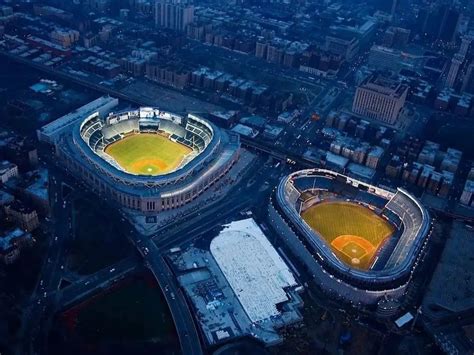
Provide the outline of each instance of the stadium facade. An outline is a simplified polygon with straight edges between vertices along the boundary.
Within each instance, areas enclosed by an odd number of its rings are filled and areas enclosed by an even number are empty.
[[[165,211],[179,208],[194,200],[224,176],[239,158],[240,144],[238,135],[221,130],[211,123],[193,114],[182,116],[149,107],[102,115],[98,112],[90,113],[80,119],[58,138],[54,142],[60,160],[70,172],[79,177],[94,191],[100,195],[111,199],[123,207],[152,215]],[[112,157],[105,153],[105,147],[131,134],[141,133],[156,133],[163,134],[171,140],[191,148],[192,152],[177,168],[162,175],[133,174],[122,168]]]
[[[339,299],[361,306],[374,305],[385,298],[399,299],[406,293],[407,287],[418,264],[424,256],[423,252],[431,231],[431,220],[428,212],[417,199],[403,189],[393,192],[329,170],[321,169],[309,169],[293,173],[283,178],[272,196],[269,208],[269,216],[275,228],[288,247],[303,263],[318,284],[334,299]],[[334,194],[344,201],[352,201],[371,209],[395,226],[397,231],[379,252],[373,265],[367,270],[362,270],[349,266],[338,258],[323,237],[306,223],[301,216],[301,210],[305,208],[304,204],[309,202],[302,200],[302,193],[311,191],[326,191]]]

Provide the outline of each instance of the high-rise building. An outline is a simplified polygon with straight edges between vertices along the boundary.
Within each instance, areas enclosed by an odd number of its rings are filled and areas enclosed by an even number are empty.
[[[354,35],[342,33],[338,33],[338,34],[326,36],[325,46],[328,51],[332,53],[337,55],[341,55],[345,60],[350,61],[356,56],[359,50],[359,41]]]
[[[194,6],[188,2],[177,0],[157,0],[155,4],[155,25],[158,27],[170,29],[178,31],[185,31],[186,27],[194,21]]]
[[[0,183],[6,183],[9,179],[14,178],[18,176],[18,169],[17,165],[5,160],[0,162]]]
[[[463,81],[462,88],[462,92],[466,92],[469,93],[474,94],[474,62],[472,62],[468,67],[464,76]]]
[[[408,91],[408,86],[382,76],[379,74],[374,74],[362,82],[357,89],[353,102],[352,111],[355,113],[390,124],[395,124],[404,105]]]
[[[464,57],[467,55],[470,49],[471,44],[474,39],[474,35],[467,35],[463,36],[459,52],[458,53]]]
[[[366,166],[371,167],[369,168],[375,169],[377,168],[382,157],[384,153],[384,152],[383,148],[376,146],[374,147],[372,147],[372,148],[367,155]]]
[[[398,71],[402,65],[401,52],[398,50],[377,45],[373,45],[370,50],[369,54],[368,63],[368,67],[381,70],[387,70]]]
[[[418,17],[418,29],[423,37],[427,40],[431,41],[436,40],[440,40],[446,42],[452,42],[455,38],[456,33],[461,19],[460,12],[454,7],[443,4],[444,5],[430,5],[420,10]]]
[[[271,63],[280,64],[282,61],[284,52],[283,48],[282,48],[277,44],[271,43],[273,44],[268,44],[267,49],[267,61]]]
[[[80,35],[78,31],[77,30],[67,29],[57,29],[53,31],[50,34],[51,41],[64,47],[64,48],[68,48],[72,46],[73,44],[79,40]]]
[[[410,30],[398,27],[391,26],[384,32],[383,42],[383,46],[387,47],[402,48],[408,43],[410,35]]]
[[[460,14],[458,10],[453,7],[449,7],[443,6],[441,7],[443,15],[438,34],[438,39],[447,42],[451,42],[455,40],[455,36],[457,31],[460,20]]]
[[[446,86],[450,88],[451,88],[455,85],[459,70],[461,66],[464,61],[464,56],[463,56],[458,53],[453,56],[451,63],[451,65],[446,78]]]
[[[398,1],[396,0],[380,0],[378,1],[377,2],[377,9],[385,12],[391,14],[389,15],[394,16],[395,13],[398,6]]]
[[[5,207],[6,216],[15,223],[22,229],[29,232],[35,230],[39,225],[39,219],[36,210],[30,207],[24,205],[17,200],[16,200],[9,205]]]
[[[266,58],[267,54],[267,49],[268,45],[267,42],[264,42],[258,41],[256,44],[255,56],[258,58]]]

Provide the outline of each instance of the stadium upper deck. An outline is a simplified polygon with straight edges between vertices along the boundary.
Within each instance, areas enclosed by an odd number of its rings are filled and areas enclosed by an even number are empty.
[[[286,237],[289,245],[314,273],[316,278],[327,288],[354,302],[373,302],[384,295],[400,296],[404,291],[418,263],[431,228],[431,221],[427,210],[411,195],[403,189],[392,192],[357,180],[332,171],[321,169],[310,169],[296,172],[282,179],[274,194],[270,208],[270,216],[276,224],[276,228],[282,232],[289,233],[293,238]],[[307,190],[319,190],[328,191],[347,199],[359,202],[377,210],[399,228],[399,237],[395,245],[389,250],[384,251],[390,253],[382,267],[365,270],[350,267],[337,258],[330,246],[325,242],[323,237],[310,227],[300,216],[301,202],[300,195]]]
[[[68,169],[80,177],[96,192],[108,196],[123,206],[131,209],[152,213],[178,208],[193,200],[226,174],[239,157],[240,144],[238,136],[221,130],[200,117],[190,114],[184,117],[154,108],[141,108],[136,110],[120,112],[104,117],[98,112],[87,115],[59,138],[55,145],[58,154]],[[187,146],[193,151],[176,169],[161,175],[133,174],[124,170],[121,166],[104,151],[107,146],[125,137],[130,133],[162,132],[171,140]]]

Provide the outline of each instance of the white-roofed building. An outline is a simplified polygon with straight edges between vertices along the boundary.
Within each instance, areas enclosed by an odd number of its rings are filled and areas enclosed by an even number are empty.
[[[395,324],[396,324],[399,329],[408,323],[415,318],[413,316],[409,311],[402,316],[395,320]]]
[[[281,314],[277,306],[290,300],[286,290],[297,286],[296,280],[286,264],[252,218],[229,223],[220,234],[211,241],[210,251],[245,311],[252,322],[260,322]]]
[[[256,130],[248,126],[241,124],[237,124],[236,126],[232,128],[232,131],[239,134],[247,137],[254,138],[258,135],[259,132]]]

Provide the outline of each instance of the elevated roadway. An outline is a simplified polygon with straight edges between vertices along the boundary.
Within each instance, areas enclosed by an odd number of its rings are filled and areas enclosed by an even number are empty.
[[[129,238],[133,245],[138,249],[144,260],[146,265],[153,274],[159,285],[171,311],[172,317],[176,327],[183,354],[199,355],[204,353],[202,347],[198,331],[184,295],[175,282],[175,278],[162,256],[160,251],[156,245],[151,239],[133,234]]]
[[[138,258],[134,257],[130,257],[121,261],[84,278],[58,291],[59,295],[59,299],[57,309],[61,311],[66,309],[99,292],[102,290],[106,289],[116,282],[123,279],[132,274],[140,270],[140,264]]]

